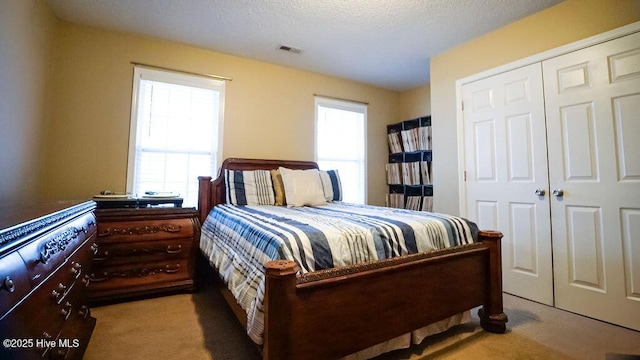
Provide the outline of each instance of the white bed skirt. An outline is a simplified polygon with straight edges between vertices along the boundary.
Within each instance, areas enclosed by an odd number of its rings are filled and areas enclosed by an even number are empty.
[[[409,348],[413,344],[420,344],[426,337],[443,332],[456,325],[467,323],[471,320],[470,310],[465,312],[458,314],[421,328],[410,333],[405,334],[395,338],[378,344],[342,358],[341,360],[363,360],[370,359],[385,353],[396,350]]]

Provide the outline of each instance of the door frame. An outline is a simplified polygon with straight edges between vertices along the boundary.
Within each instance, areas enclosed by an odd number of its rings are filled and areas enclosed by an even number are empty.
[[[462,106],[462,102],[463,96],[462,87],[466,84],[512,70],[521,67],[529,65],[585,48],[615,39],[640,31],[640,21],[638,21],[594,36],[552,49],[484,71],[469,76],[456,81],[456,104],[458,159],[458,173],[460,177],[459,186],[459,212],[461,216],[467,217],[466,206],[467,196],[466,191],[465,167],[464,114]]]

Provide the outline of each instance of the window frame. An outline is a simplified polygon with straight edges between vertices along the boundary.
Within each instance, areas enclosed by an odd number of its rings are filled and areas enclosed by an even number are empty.
[[[215,172],[222,162],[223,158],[222,152],[223,148],[224,112],[226,85],[225,81],[196,75],[167,70],[159,70],[141,66],[134,66],[130,120],[127,162],[126,187],[126,192],[132,195],[136,175],[136,165],[139,100],[140,84],[141,80],[146,80],[162,82],[171,84],[215,90],[219,92],[219,102],[217,132],[217,144],[215,164],[212,174],[200,174],[203,176],[216,176]],[[133,194],[139,196],[142,194]]]
[[[368,104],[346,100],[332,98],[319,96],[315,96],[314,103],[314,158],[316,163],[319,163],[318,152],[318,137],[319,133],[318,128],[318,124],[319,106],[329,108],[360,113],[363,115],[363,132],[362,136],[363,154],[362,164],[363,168],[363,182],[364,186],[363,193],[363,204],[368,204],[368,199],[367,154],[367,142]],[[330,169],[322,169],[325,170],[332,170]]]

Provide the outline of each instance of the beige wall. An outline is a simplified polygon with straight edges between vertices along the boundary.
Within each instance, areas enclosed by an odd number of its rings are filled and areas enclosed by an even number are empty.
[[[1,0],[0,5],[0,202],[7,202],[15,200],[28,200],[37,196],[37,188],[40,181],[39,170],[43,165],[44,159],[41,155],[41,145],[44,140],[47,113],[45,108],[46,88],[52,39],[55,33],[56,20],[48,6],[37,0]]]
[[[386,124],[430,113],[429,85],[423,86],[400,93],[346,80],[269,64],[169,42],[72,25],[58,20],[44,0],[6,0],[0,2],[0,127],[0,201],[40,197],[53,199],[68,198],[84,199],[103,189],[121,191],[125,189],[132,77],[132,60],[200,72],[218,74],[234,78],[227,86],[223,156],[301,159],[314,159],[313,93],[368,102],[368,199],[371,204],[383,204],[386,191],[384,168],[387,155]]]
[[[386,191],[384,167],[387,155],[386,125],[398,119],[399,93],[355,82],[274,65],[170,42],[61,23],[56,40],[53,79],[53,90],[50,98],[51,120],[46,157],[44,196],[55,198],[87,198],[103,189],[125,191],[132,81],[133,61],[202,73],[222,75],[234,79],[227,83],[224,126],[223,157],[248,157],[313,160],[314,156],[314,94],[357,100],[369,103],[367,132],[368,180],[368,203],[383,205]]]
[[[400,95],[398,110],[398,114],[395,122],[412,119],[431,114],[431,105],[430,100],[431,96],[429,83],[425,85],[412,89],[401,92]]]
[[[433,134],[434,168],[434,211],[459,215],[458,167],[456,109],[456,92],[455,83],[458,79],[585,38],[640,20],[640,0],[567,0],[555,6],[471,41],[435,57],[431,61],[431,102]]]

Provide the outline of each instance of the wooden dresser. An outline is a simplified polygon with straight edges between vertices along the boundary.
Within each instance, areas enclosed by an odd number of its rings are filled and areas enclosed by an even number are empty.
[[[111,302],[165,292],[194,291],[194,270],[200,235],[200,225],[197,211],[193,208],[170,207],[158,208],[113,208],[97,209],[95,213],[97,218],[98,228],[97,234],[98,250],[93,259],[93,268],[89,293],[91,303]]]
[[[93,213],[96,204],[92,201],[82,202],[58,202],[43,204],[0,205],[0,338],[3,342],[0,348],[0,359],[81,359],[87,346],[96,321],[91,315],[88,302],[87,291],[92,256],[96,249],[96,220]]]

